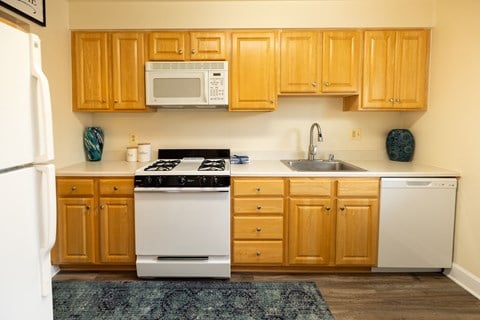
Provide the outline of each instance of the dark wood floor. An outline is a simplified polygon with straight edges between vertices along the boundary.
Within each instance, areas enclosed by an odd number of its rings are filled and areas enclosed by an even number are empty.
[[[392,274],[375,273],[363,274],[310,274],[288,275],[235,273],[229,281],[315,281],[335,317],[338,320],[360,319],[365,320],[375,319],[388,320],[392,319],[439,320],[480,320],[480,301],[446,277],[440,273]],[[137,280],[134,272],[62,272],[54,276],[54,281],[84,280],[89,281],[122,280]]]

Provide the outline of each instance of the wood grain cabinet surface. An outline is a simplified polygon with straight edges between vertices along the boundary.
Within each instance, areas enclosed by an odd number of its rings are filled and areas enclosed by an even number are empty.
[[[95,269],[99,267],[107,267],[131,266],[135,265],[133,178],[83,178],[57,177],[57,240],[52,255],[52,262],[63,267],[89,269]]]

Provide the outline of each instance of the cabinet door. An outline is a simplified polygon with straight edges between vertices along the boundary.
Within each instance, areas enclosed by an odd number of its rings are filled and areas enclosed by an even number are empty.
[[[332,228],[334,224],[332,203],[330,199],[316,199],[290,198],[289,203],[289,226],[288,230],[289,238],[289,264],[296,265],[323,265],[330,264],[331,260],[332,238],[334,235]]]
[[[360,48],[361,33],[356,31],[330,31],[323,33],[323,53],[322,76],[322,91],[329,93],[354,93],[358,91],[359,80]]]
[[[377,261],[378,229],[378,199],[338,199],[337,203],[336,254],[336,265],[359,265],[366,266],[375,265]]]
[[[190,32],[190,60],[226,60],[227,56],[226,36],[226,32],[220,31],[216,32]]]
[[[314,93],[319,92],[319,67],[317,61],[321,61],[317,47],[322,34],[314,31],[285,31],[280,34],[280,93]]]
[[[394,69],[395,57],[395,31],[365,31],[364,63],[363,94],[363,109],[380,109],[393,107],[394,97],[394,77],[395,73]]]
[[[186,56],[185,39],[186,35],[185,32],[165,31],[161,32],[153,32],[149,34],[149,59],[152,60],[177,61],[181,61],[185,60]]]
[[[144,66],[145,62],[144,49],[144,39],[142,33],[113,33],[111,38],[112,44],[112,72],[113,106],[113,110],[141,110],[145,109],[145,75]]]
[[[100,263],[110,263],[135,264],[134,222],[133,198],[100,198],[99,202],[100,206],[99,227],[99,241]]]
[[[232,35],[232,54],[230,111],[271,111],[276,109],[275,61],[275,32],[234,32]]]
[[[73,111],[100,111],[109,109],[108,55],[107,34],[102,32],[78,32],[72,34],[72,65],[73,87]]]
[[[398,31],[396,39],[396,60],[395,73],[396,77],[395,88],[395,108],[404,109],[421,109],[426,107],[427,85],[427,61],[428,33],[423,29],[418,31]]]
[[[93,198],[59,198],[57,201],[57,238],[55,246],[56,254],[55,256],[58,261],[52,261],[55,263],[93,263],[95,258],[94,255],[95,250],[94,237],[94,202]]]

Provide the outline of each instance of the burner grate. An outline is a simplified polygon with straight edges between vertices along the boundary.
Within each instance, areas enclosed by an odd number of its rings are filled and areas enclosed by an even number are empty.
[[[173,159],[175,160],[159,160],[155,162],[149,166],[145,168],[145,171],[170,171],[174,169],[179,163],[180,165],[181,160],[177,159]]]
[[[225,160],[223,159],[205,159],[201,164],[198,169],[200,171],[224,171],[225,169]]]

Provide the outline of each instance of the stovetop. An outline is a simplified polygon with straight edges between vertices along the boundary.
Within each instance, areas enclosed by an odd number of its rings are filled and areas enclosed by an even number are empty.
[[[135,174],[135,187],[146,188],[179,187],[225,187],[230,185],[230,149],[158,149],[158,159],[138,169]]]

